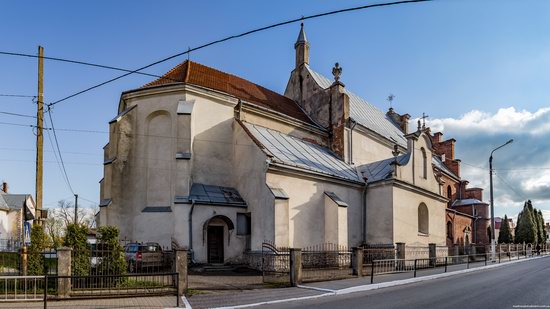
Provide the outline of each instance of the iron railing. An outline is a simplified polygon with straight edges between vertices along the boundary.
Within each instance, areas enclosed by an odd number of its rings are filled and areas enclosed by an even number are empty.
[[[262,263],[261,268],[264,283],[289,283],[290,277],[290,249],[287,247],[278,247],[269,242],[264,242],[262,245]]]
[[[329,280],[348,278],[353,276],[352,257],[352,251],[345,246],[329,243],[324,243],[319,245],[303,248],[301,252],[302,270],[302,281],[307,282]]]
[[[40,301],[44,300],[45,284],[45,276],[0,276],[0,302],[11,302]]]

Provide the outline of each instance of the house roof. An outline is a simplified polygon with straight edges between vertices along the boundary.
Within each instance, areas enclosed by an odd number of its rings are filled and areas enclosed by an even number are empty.
[[[260,145],[267,154],[273,157],[272,161],[276,163],[298,168],[307,171],[311,171],[347,180],[358,182],[362,182],[357,173],[355,167],[346,163],[340,159],[331,151],[327,148],[321,146],[277,131],[249,123],[243,122],[243,124],[249,133]]]
[[[389,178],[393,172],[393,168],[392,164],[395,160],[395,158],[391,158],[383,160],[374,162],[365,165],[361,167],[360,171],[362,172],[364,177],[367,177],[367,183],[370,183]],[[399,165],[403,165],[407,164],[410,158],[410,153],[406,153],[398,156],[397,161]]]
[[[2,194],[2,196],[5,202],[10,209],[21,209],[24,205],[29,195],[27,194]]]
[[[191,84],[223,92],[243,100],[274,111],[281,113],[310,124],[315,125],[311,119],[306,114],[298,105],[295,101],[280,94],[244,79],[192,61],[188,60],[179,64],[166,73],[162,77],[143,86],[144,88],[179,83],[184,83]]]
[[[488,204],[484,202],[477,199],[469,198],[471,199],[463,199],[455,200],[452,205],[453,207],[458,206],[472,205],[483,204],[487,205]]]
[[[407,142],[403,132],[401,130],[386,114],[376,107],[368,102],[364,99],[345,88],[344,88],[349,97],[350,112],[350,116],[360,124],[365,127],[375,132],[389,140],[393,143],[396,143],[404,147],[407,147]],[[313,78],[321,88],[326,89],[330,87],[333,83],[330,79],[316,72],[306,65],[306,67]]]

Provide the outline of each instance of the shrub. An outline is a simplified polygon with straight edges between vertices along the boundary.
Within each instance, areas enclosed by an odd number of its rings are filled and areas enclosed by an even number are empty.
[[[65,236],[63,246],[69,247],[73,249],[72,258],[72,271],[73,275],[78,276],[84,276],[89,274],[91,266],[91,256],[89,247],[87,241],[87,237],[88,229],[86,226],[77,224],[69,224],[67,227],[67,231]]]

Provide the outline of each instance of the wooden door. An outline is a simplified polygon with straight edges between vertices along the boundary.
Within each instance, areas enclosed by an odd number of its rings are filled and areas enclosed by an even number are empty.
[[[224,263],[224,240],[223,242],[224,226],[209,226],[207,233],[207,247],[208,263]]]

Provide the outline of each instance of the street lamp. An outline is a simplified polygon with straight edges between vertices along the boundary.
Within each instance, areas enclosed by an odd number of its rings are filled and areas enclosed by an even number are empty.
[[[504,144],[492,150],[489,160],[490,172],[490,195],[491,217],[491,252],[492,260],[494,263],[495,259],[496,253],[495,251],[496,249],[495,234],[495,225],[494,208],[493,185],[493,169],[492,165],[493,157],[493,153],[497,150],[513,142],[513,139],[511,139]]]

